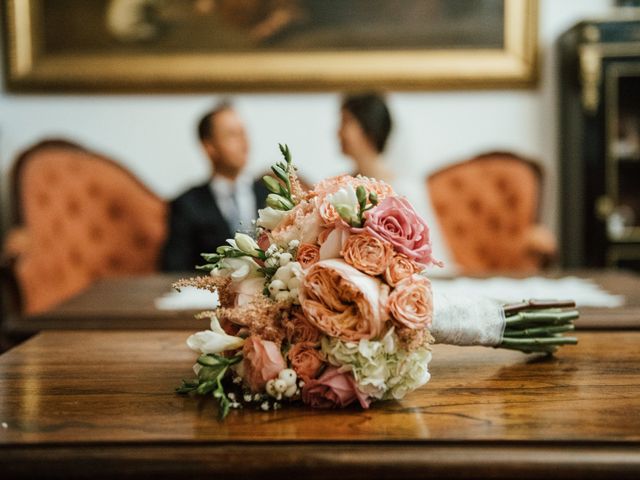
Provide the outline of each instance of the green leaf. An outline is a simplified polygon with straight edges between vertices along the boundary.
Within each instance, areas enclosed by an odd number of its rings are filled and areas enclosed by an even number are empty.
[[[223,363],[219,363],[218,365],[214,366],[204,366],[199,370],[198,376],[201,382],[211,381],[215,380],[220,373],[221,370],[225,369],[227,365]]]
[[[197,363],[205,367],[211,367],[216,366],[221,364],[220,360],[214,355],[203,354],[198,358]]]
[[[215,390],[217,385],[215,380],[211,379],[213,380],[209,380],[199,383],[201,384],[197,387],[196,392],[201,395],[205,395]]]

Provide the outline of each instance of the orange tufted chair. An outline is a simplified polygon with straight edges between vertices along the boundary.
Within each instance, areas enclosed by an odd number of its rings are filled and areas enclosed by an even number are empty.
[[[166,203],[150,191],[127,171],[112,161],[69,142],[52,140],[40,143],[22,154],[14,167],[13,190],[14,216],[19,224],[8,236],[9,255],[13,255],[13,272],[19,292],[21,312],[25,314],[34,314],[48,309],[57,303],[75,294],[99,278],[110,276],[156,272],[159,255],[166,235]]]
[[[448,167],[433,174],[427,180],[427,187],[445,239],[456,262],[463,272],[469,274],[481,274],[491,272],[528,272],[537,270],[549,262],[557,249],[554,235],[546,228],[536,224],[541,182],[541,171],[536,164],[510,153],[494,152],[478,156],[470,160]]]

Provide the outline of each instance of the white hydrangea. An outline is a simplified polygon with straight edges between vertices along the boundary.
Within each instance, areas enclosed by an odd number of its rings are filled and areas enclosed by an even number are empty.
[[[428,365],[431,359],[431,353],[428,347],[421,347],[412,351],[407,351],[399,347],[397,338],[392,328],[380,341],[361,340],[357,342],[344,342],[335,338],[324,337],[321,344],[322,350],[330,363],[336,366],[350,366],[360,390],[377,399],[401,399],[408,393],[425,384],[430,380]]]

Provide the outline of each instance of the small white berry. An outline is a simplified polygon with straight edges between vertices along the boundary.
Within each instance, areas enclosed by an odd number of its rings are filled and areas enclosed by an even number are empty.
[[[230,400],[235,401],[236,399],[236,397],[234,393],[232,392],[227,395]]]
[[[281,280],[273,280],[269,285],[268,289],[271,294],[274,295],[283,290],[286,290],[286,284]]]
[[[275,391],[279,393],[283,393],[287,390],[288,386],[286,382],[282,379],[278,379],[274,381],[274,387]]]
[[[269,409],[269,403],[266,401],[264,401],[260,406],[260,408],[264,411],[268,411]]]
[[[298,393],[298,389],[296,385],[294,384],[292,385],[290,385],[284,393],[284,396],[288,398],[290,398],[297,394]]]
[[[278,301],[286,301],[290,299],[290,295],[288,291],[279,291],[275,296],[275,300]]]
[[[301,282],[300,281],[297,277],[294,276],[287,281],[287,286],[289,290],[291,290],[299,288]]]
[[[289,264],[292,261],[293,257],[290,253],[286,252],[280,255],[279,262],[281,266],[285,266]]]
[[[282,380],[286,383],[287,386],[295,385],[297,377],[297,376],[296,372],[292,369],[288,368],[280,371],[278,378]]]
[[[293,288],[295,289],[291,289],[289,293],[289,296],[292,301],[297,303],[297,302],[299,299],[299,289],[297,288]]]
[[[246,402],[251,402],[252,398],[253,397],[249,394],[245,394],[243,397],[243,400]]]
[[[300,243],[300,241],[296,239],[292,240],[291,240],[288,245],[289,249],[295,249],[299,247]]]
[[[275,387],[275,380],[272,379],[267,382],[265,388],[267,394],[273,397],[276,397],[279,392],[278,391]]]

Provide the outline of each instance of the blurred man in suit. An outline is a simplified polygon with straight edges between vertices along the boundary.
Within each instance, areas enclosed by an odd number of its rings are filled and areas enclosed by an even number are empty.
[[[165,271],[190,271],[197,265],[205,263],[199,253],[212,253],[237,231],[251,231],[252,221],[257,215],[258,208],[264,208],[266,199],[268,193],[261,180],[255,181],[242,174],[248,158],[248,142],[243,121],[230,104],[224,103],[205,115],[201,120],[198,127],[198,135],[204,151],[211,162],[213,171],[212,179],[205,184],[191,188],[171,202],[169,216],[169,232],[162,259],[162,266]]]

